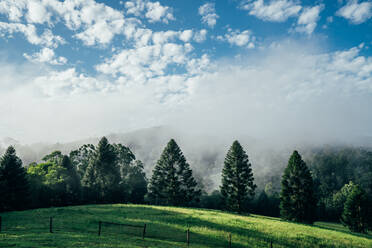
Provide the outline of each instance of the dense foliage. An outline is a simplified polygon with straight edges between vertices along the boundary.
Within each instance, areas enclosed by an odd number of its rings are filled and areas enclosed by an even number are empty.
[[[319,218],[323,220],[332,221],[339,221],[343,207],[344,200],[341,204],[337,202],[340,195],[340,189],[350,182],[358,185],[365,191],[369,198],[372,198],[372,152],[369,150],[361,148],[338,148],[326,147],[326,148],[314,150],[307,160],[314,176],[314,182],[318,201],[318,205],[317,209]]]
[[[344,205],[344,209],[341,217],[341,221],[344,225],[348,226],[351,231],[358,232],[366,233],[370,224],[370,208],[367,197],[365,191],[357,185],[352,188],[347,197]]]
[[[0,162],[0,211],[19,210],[25,208],[28,198],[28,182],[26,176],[26,172],[22,166],[22,162],[16,155],[15,149],[11,146],[6,150],[5,154],[1,157]]]
[[[282,177],[282,187],[280,195],[280,211],[281,217],[287,220],[312,224],[315,219],[315,212],[316,200],[314,195],[313,182],[310,172],[308,168],[298,152],[294,151],[289,160],[287,168],[286,168]]]
[[[181,150],[175,141],[172,138],[168,143],[161,155],[161,156],[154,168],[152,177],[151,178],[149,186],[149,192],[148,197],[151,203],[156,204],[161,204],[179,206],[192,206],[199,202],[201,191],[197,187],[197,183],[192,175],[192,171]]]
[[[31,208],[97,203],[145,203],[182,206],[190,206],[215,209],[224,209],[241,212],[246,211],[276,217],[282,215],[284,219],[310,223],[316,220],[341,222],[354,231],[363,232],[372,228],[372,151],[366,148],[342,147],[327,147],[304,150],[304,161],[297,152],[293,153],[286,168],[282,156],[267,154],[269,164],[275,164],[265,174],[255,175],[256,179],[254,183],[252,169],[245,151],[238,142],[234,142],[226,156],[222,176],[221,188],[210,193],[204,192],[203,183],[207,177],[199,174],[194,175],[180,148],[174,140],[170,140],[153,169],[149,184],[144,171],[144,164],[138,160],[130,148],[120,144],[110,144],[104,136],[97,145],[86,144],[64,155],[58,150],[44,156],[41,161],[32,163],[22,168],[22,161],[16,155],[15,148],[9,147],[0,159],[0,211],[7,211]],[[313,210],[317,211],[315,216]]]
[[[249,199],[253,198],[255,191],[256,186],[254,183],[254,179],[251,166],[249,162],[248,157],[246,153],[238,141],[234,141],[226,156],[224,163],[224,167],[222,171],[222,178],[221,193],[223,197],[225,207],[230,210],[240,212],[246,210],[246,204]]]
[[[90,162],[87,167],[85,173],[83,177],[82,182],[84,189],[84,194],[86,199],[90,202],[97,202],[101,203],[108,202],[122,202],[124,198],[122,194],[123,191],[120,186],[121,177],[120,176],[120,170],[118,162],[117,155],[116,151],[113,145],[109,144],[108,140],[104,137],[99,141],[94,158]]]

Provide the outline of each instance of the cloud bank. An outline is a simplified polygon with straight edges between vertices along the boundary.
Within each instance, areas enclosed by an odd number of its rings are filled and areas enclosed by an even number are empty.
[[[356,137],[370,136],[372,121],[369,108],[372,102],[372,58],[360,55],[363,45],[343,51],[325,53],[311,47],[305,48],[303,44],[289,40],[278,43],[274,43],[265,49],[232,59],[210,62],[206,56],[197,63],[197,67],[187,72],[168,75],[157,73],[151,77],[147,77],[148,70],[135,70],[143,67],[134,63],[133,68],[141,79],[141,83],[134,83],[121,76],[114,80],[109,75],[99,74],[94,77],[79,73],[72,69],[61,71],[54,71],[47,67],[36,72],[32,65],[25,64],[21,67],[7,64],[3,66],[0,81],[8,83],[1,86],[4,90],[0,94],[0,114],[7,117],[0,121],[0,136],[9,135],[24,142],[45,141],[65,141],[92,136],[98,136],[113,132],[120,132],[161,125],[170,125],[192,132],[232,138],[247,136],[269,142],[293,144],[304,142],[312,143],[343,142]],[[113,60],[107,64],[117,63]]]

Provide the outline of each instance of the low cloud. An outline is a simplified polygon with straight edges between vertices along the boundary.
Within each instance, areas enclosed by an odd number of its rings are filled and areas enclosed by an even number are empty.
[[[211,63],[206,56],[197,61],[204,69],[186,73],[181,72],[168,75],[158,75],[145,79],[140,83],[130,81],[120,76],[114,79],[104,75],[89,76],[74,70],[41,72],[36,76],[30,72],[27,84],[11,85],[12,89],[1,93],[0,98],[1,107],[11,102],[11,108],[1,108],[1,115],[8,117],[1,120],[2,132],[0,136],[10,136],[23,142],[42,141],[63,141],[92,136],[97,136],[160,125],[171,125],[182,129],[230,139],[245,137],[249,137],[271,143],[282,144],[343,142],[359,137],[371,135],[372,119],[370,113],[372,87],[372,58],[360,55],[363,45],[348,50],[330,53],[326,53],[293,41],[284,41],[253,53],[249,53],[239,58]],[[1,82],[23,81],[14,74],[0,75]],[[27,120],[27,124],[20,120]]]

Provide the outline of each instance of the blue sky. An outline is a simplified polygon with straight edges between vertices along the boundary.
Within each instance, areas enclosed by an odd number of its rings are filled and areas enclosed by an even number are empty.
[[[114,132],[122,132],[159,125],[175,125],[185,129],[192,129],[235,137],[243,134],[265,139],[281,139],[284,132],[294,131],[294,142],[312,137],[316,143],[355,137],[371,136],[372,117],[368,107],[372,98],[372,48],[372,2],[352,0],[324,1],[276,0],[162,1],[138,0],[120,1],[68,0],[0,0],[0,113],[7,117],[0,120],[0,137],[11,136],[23,142],[48,141],[65,141]]]

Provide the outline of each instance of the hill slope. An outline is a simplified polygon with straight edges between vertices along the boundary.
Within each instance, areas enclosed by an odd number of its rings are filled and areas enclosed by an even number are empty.
[[[229,247],[229,236],[231,232],[232,247],[269,247],[271,240],[274,247],[372,247],[372,236],[351,234],[344,228],[338,224],[318,223],[312,226],[285,222],[278,219],[255,215],[245,216],[231,214],[218,211],[156,206],[115,204],[117,205],[94,205],[44,209],[40,209],[18,212],[2,213],[2,229],[0,235],[0,247],[170,247],[187,247],[186,240],[186,229],[190,227],[190,247]],[[53,216],[53,233],[49,233],[50,216]],[[146,229],[145,239],[142,241],[143,226],[146,222]],[[137,227],[108,224],[109,223],[117,223],[133,225]],[[103,222],[101,226],[101,235],[98,237],[99,221]]]

